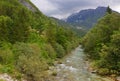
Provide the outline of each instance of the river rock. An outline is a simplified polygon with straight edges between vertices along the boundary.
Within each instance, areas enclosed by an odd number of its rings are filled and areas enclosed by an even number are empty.
[[[117,79],[115,80],[120,81],[120,76],[115,78]]]
[[[0,74],[0,79],[4,81],[18,81],[16,80],[15,80],[10,76],[6,73],[4,74]]]

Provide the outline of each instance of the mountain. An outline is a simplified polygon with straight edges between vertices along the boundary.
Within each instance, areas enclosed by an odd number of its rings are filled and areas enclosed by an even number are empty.
[[[120,61],[120,22],[119,24],[120,18],[120,13],[114,12],[107,13],[103,18],[102,18],[98,21],[96,25],[92,28],[91,29],[83,38],[82,40],[82,44],[84,48],[84,50],[86,53],[88,57],[91,61],[92,67],[94,69],[96,69],[97,73],[101,75],[110,75],[112,74],[119,75],[120,67],[120,63],[119,65]]]
[[[63,27],[74,31],[74,34],[75,32],[77,36],[82,37],[86,34],[87,31],[84,29],[80,27],[76,27],[73,25],[69,23],[59,19],[52,17],[50,17],[53,21],[57,23],[57,25]]]
[[[69,30],[57,25],[57,23],[50,18],[46,16],[33,5],[30,1],[31,0],[0,0],[0,74],[10,75],[12,77],[18,81],[24,81],[23,78],[26,81],[48,81],[52,73],[53,74],[57,75],[55,74],[57,73],[49,69],[49,67],[53,66],[56,60],[61,58],[70,53],[73,49],[77,47],[79,43],[79,39],[75,34],[73,31]],[[0,81],[6,81],[3,77],[3,79],[0,78]],[[6,79],[9,81],[11,80]]]
[[[77,27],[83,27],[87,29],[89,29],[95,25],[99,19],[105,15],[106,11],[106,8],[108,7],[98,7],[95,9],[91,9],[81,10],[80,12],[76,13],[75,13],[71,15],[65,20],[66,22],[71,24]]]

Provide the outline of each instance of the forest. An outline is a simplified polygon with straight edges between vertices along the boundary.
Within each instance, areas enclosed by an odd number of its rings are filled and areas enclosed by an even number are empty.
[[[7,73],[11,75],[14,78],[21,80],[21,78],[24,78],[30,81],[42,81],[48,77],[48,75],[47,71],[49,68],[49,66],[53,66],[55,61],[58,59],[63,57],[70,52],[79,45],[79,39],[74,32],[69,29],[67,29],[63,27],[58,26],[57,23],[50,18],[44,15],[28,0],[0,0],[0,73]],[[27,7],[20,2],[25,1],[25,3],[28,3],[32,5],[32,9],[27,8]]]
[[[60,59],[61,59],[71,53],[72,49],[73,50],[81,44],[85,54],[88,57],[86,58],[90,63],[90,67],[91,67],[96,70],[97,74],[104,76],[112,75],[114,74],[115,76],[120,75],[120,13],[113,11],[108,7],[106,11],[105,16],[99,19],[95,26],[90,29],[87,33],[83,31],[78,30],[73,31],[75,27],[66,27],[64,26],[69,26],[69,24],[47,16],[42,13],[39,9],[30,2],[30,0],[0,0],[0,74],[6,73],[8,74],[13,78],[17,79],[18,81],[22,81],[22,79],[24,79],[30,81],[46,81],[50,77],[48,71],[50,67],[55,65],[54,63]],[[51,73],[55,76],[58,74],[55,72]],[[82,53],[78,50],[77,49],[78,53]],[[75,31],[80,34],[80,35],[76,34],[76,32]]]
[[[120,20],[120,14],[116,12],[112,12],[109,7],[108,9],[105,16],[99,20],[97,24],[86,34],[82,40],[82,43],[87,56],[90,60],[92,62],[91,65],[94,69],[97,69],[97,73],[101,75],[110,75],[114,74],[116,75],[120,75],[120,58],[119,60],[120,56],[120,22],[119,24]]]

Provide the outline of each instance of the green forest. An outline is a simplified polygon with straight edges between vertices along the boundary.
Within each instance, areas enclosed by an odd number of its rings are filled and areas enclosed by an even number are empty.
[[[120,13],[111,10],[108,6],[105,16],[99,19],[95,26],[91,28],[87,33],[87,31],[79,30],[74,30],[74,27],[67,27],[70,26],[69,24],[45,15],[35,6],[29,1],[31,0],[0,0],[0,74],[6,73],[10,75],[11,77],[20,81],[23,79],[30,81],[48,81],[49,75],[48,71],[50,66],[55,66],[55,61],[60,62],[59,60],[71,53],[72,49],[73,50],[81,44],[87,57],[86,59],[90,62],[90,66],[97,71],[96,73],[103,76],[110,75],[114,74],[115,76],[120,75]],[[58,74],[54,71],[51,75],[55,76]],[[29,3],[29,6],[24,5]],[[4,81],[2,80],[0,79],[0,81]]]
[[[108,6],[108,9],[106,15],[98,21],[98,23],[86,34],[82,40],[82,43],[87,56],[90,60],[93,63],[91,64],[93,68],[97,69],[98,74],[103,75],[109,75],[113,74],[118,75],[120,74],[119,71],[120,73],[120,14],[116,12],[112,12]]]
[[[32,5],[33,9],[29,9],[24,5],[19,2],[22,0],[0,0],[0,73],[6,73],[10,74],[13,78],[20,79],[24,77],[26,79],[30,81],[42,81],[48,77],[48,75],[47,71],[49,68],[49,66],[53,66],[55,61],[60,58],[64,57],[65,55],[69,53],[75,48],[79,45],[79,39],[74,32],[69,29],[62,27],[58,26],[57,23],[50,18],[44,15],[28,0],[23,0],[26,2]]]

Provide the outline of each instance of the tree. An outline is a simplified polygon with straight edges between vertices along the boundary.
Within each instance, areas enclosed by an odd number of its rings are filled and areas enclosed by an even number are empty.
[[[0,41],[9,41],[9,37],[11,36],[9,36],[11,31],[10,32],[11,28],[13,22],[11,18],[7,16],[0,16]]]
[[[112,10],[108,5],[107,9],[107,13],[111,14],[112,12]]]
[[[110,14],[106,14],[106,16],[104,17],[97,23],[95,27],[90,30],[83,39],[83,46],[85,50],[84,51],[89,55],[89,59],[90,59],[94,62],[94,66],[97,66],[94,68],[98,68],[99,69],[98,72],[100,74],[118,74],[118,73],[120,70],[120,58],[119,60],[120,56],[120,23],[119,25],[120,18],[120,14],[113,12],[115,13]],[[108,8],[108,13],[111,13],[111,11],[109,7]],[[97,59],[92,59],[92,58],[96,58]],[[98,57],[98,58],[95,57],[99,56]]]

